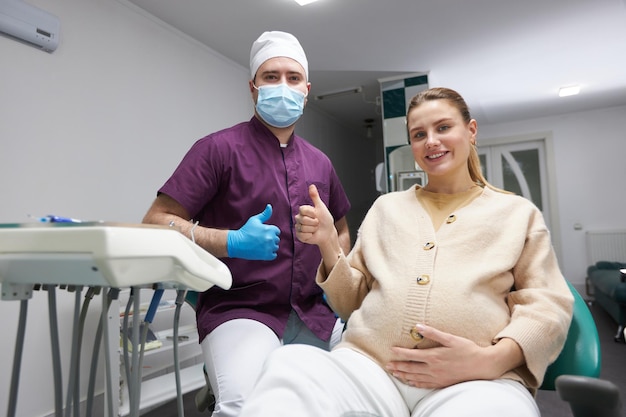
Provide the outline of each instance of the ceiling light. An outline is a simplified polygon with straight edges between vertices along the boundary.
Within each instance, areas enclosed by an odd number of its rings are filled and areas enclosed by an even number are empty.
[[[306,5],[314,2],[318,0],[295,0],[300,6],[304,6]]]
[[[354,87],[343,90],[333,92],[325,93],[320,95],[316,95],[315,98],[317,100],[322,100],[341,96],[360,93],[362,92],[362,88],[363,87],[359,86],[358,87]]]
[[[562,97],[570,96],[579,94],[580,90],[580,85],[573,85],[575,86],[561,87],[559,90],[559,96]]]

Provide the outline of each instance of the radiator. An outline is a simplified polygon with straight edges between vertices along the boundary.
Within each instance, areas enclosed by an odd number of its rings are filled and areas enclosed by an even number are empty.
[[[626,230],[617,230],[613,231],[586,231],[586,244],[588,261],[589,265],[594,264],[599,261],[626,262]]]

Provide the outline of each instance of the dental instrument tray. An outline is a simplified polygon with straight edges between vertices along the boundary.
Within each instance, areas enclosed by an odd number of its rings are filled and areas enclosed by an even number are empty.
[[[97,222],[77,223],[42,223],[0,224],[0,284],[78,285],[110,287],[114,288],[158,286],[165,288],[185,289],[204,291],[215,285],[228,290],[232,282],[231,272],[226,265],[179,232],[176,228],[152,225]]]

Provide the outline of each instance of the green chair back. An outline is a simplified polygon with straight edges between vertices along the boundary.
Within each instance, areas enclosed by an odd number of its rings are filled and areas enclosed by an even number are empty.
[[[185,302],[186,302],[195,310],[197,305],[198,295],[197,291],[189,290],[186,293],[185,298]]]
[[[545,390],[555,390],[555,379],[561,375],[575,375],[595,378],[599,377],[601,366],[601,354],[599,337],[593,317],[585,301],[575,288],[568,282],[571,291],[574,296],[573,316],[564,347],[556,361],[549,366],[540,389]]]

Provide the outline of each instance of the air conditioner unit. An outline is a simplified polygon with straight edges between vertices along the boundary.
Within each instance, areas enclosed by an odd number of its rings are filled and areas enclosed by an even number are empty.
[[[41,49],[47,52],[52,52],[57,48],[59,41],[60,22],[57,17],[41,9],[20,0],[0,0],[0,32],[13,39],[23,42]]]

